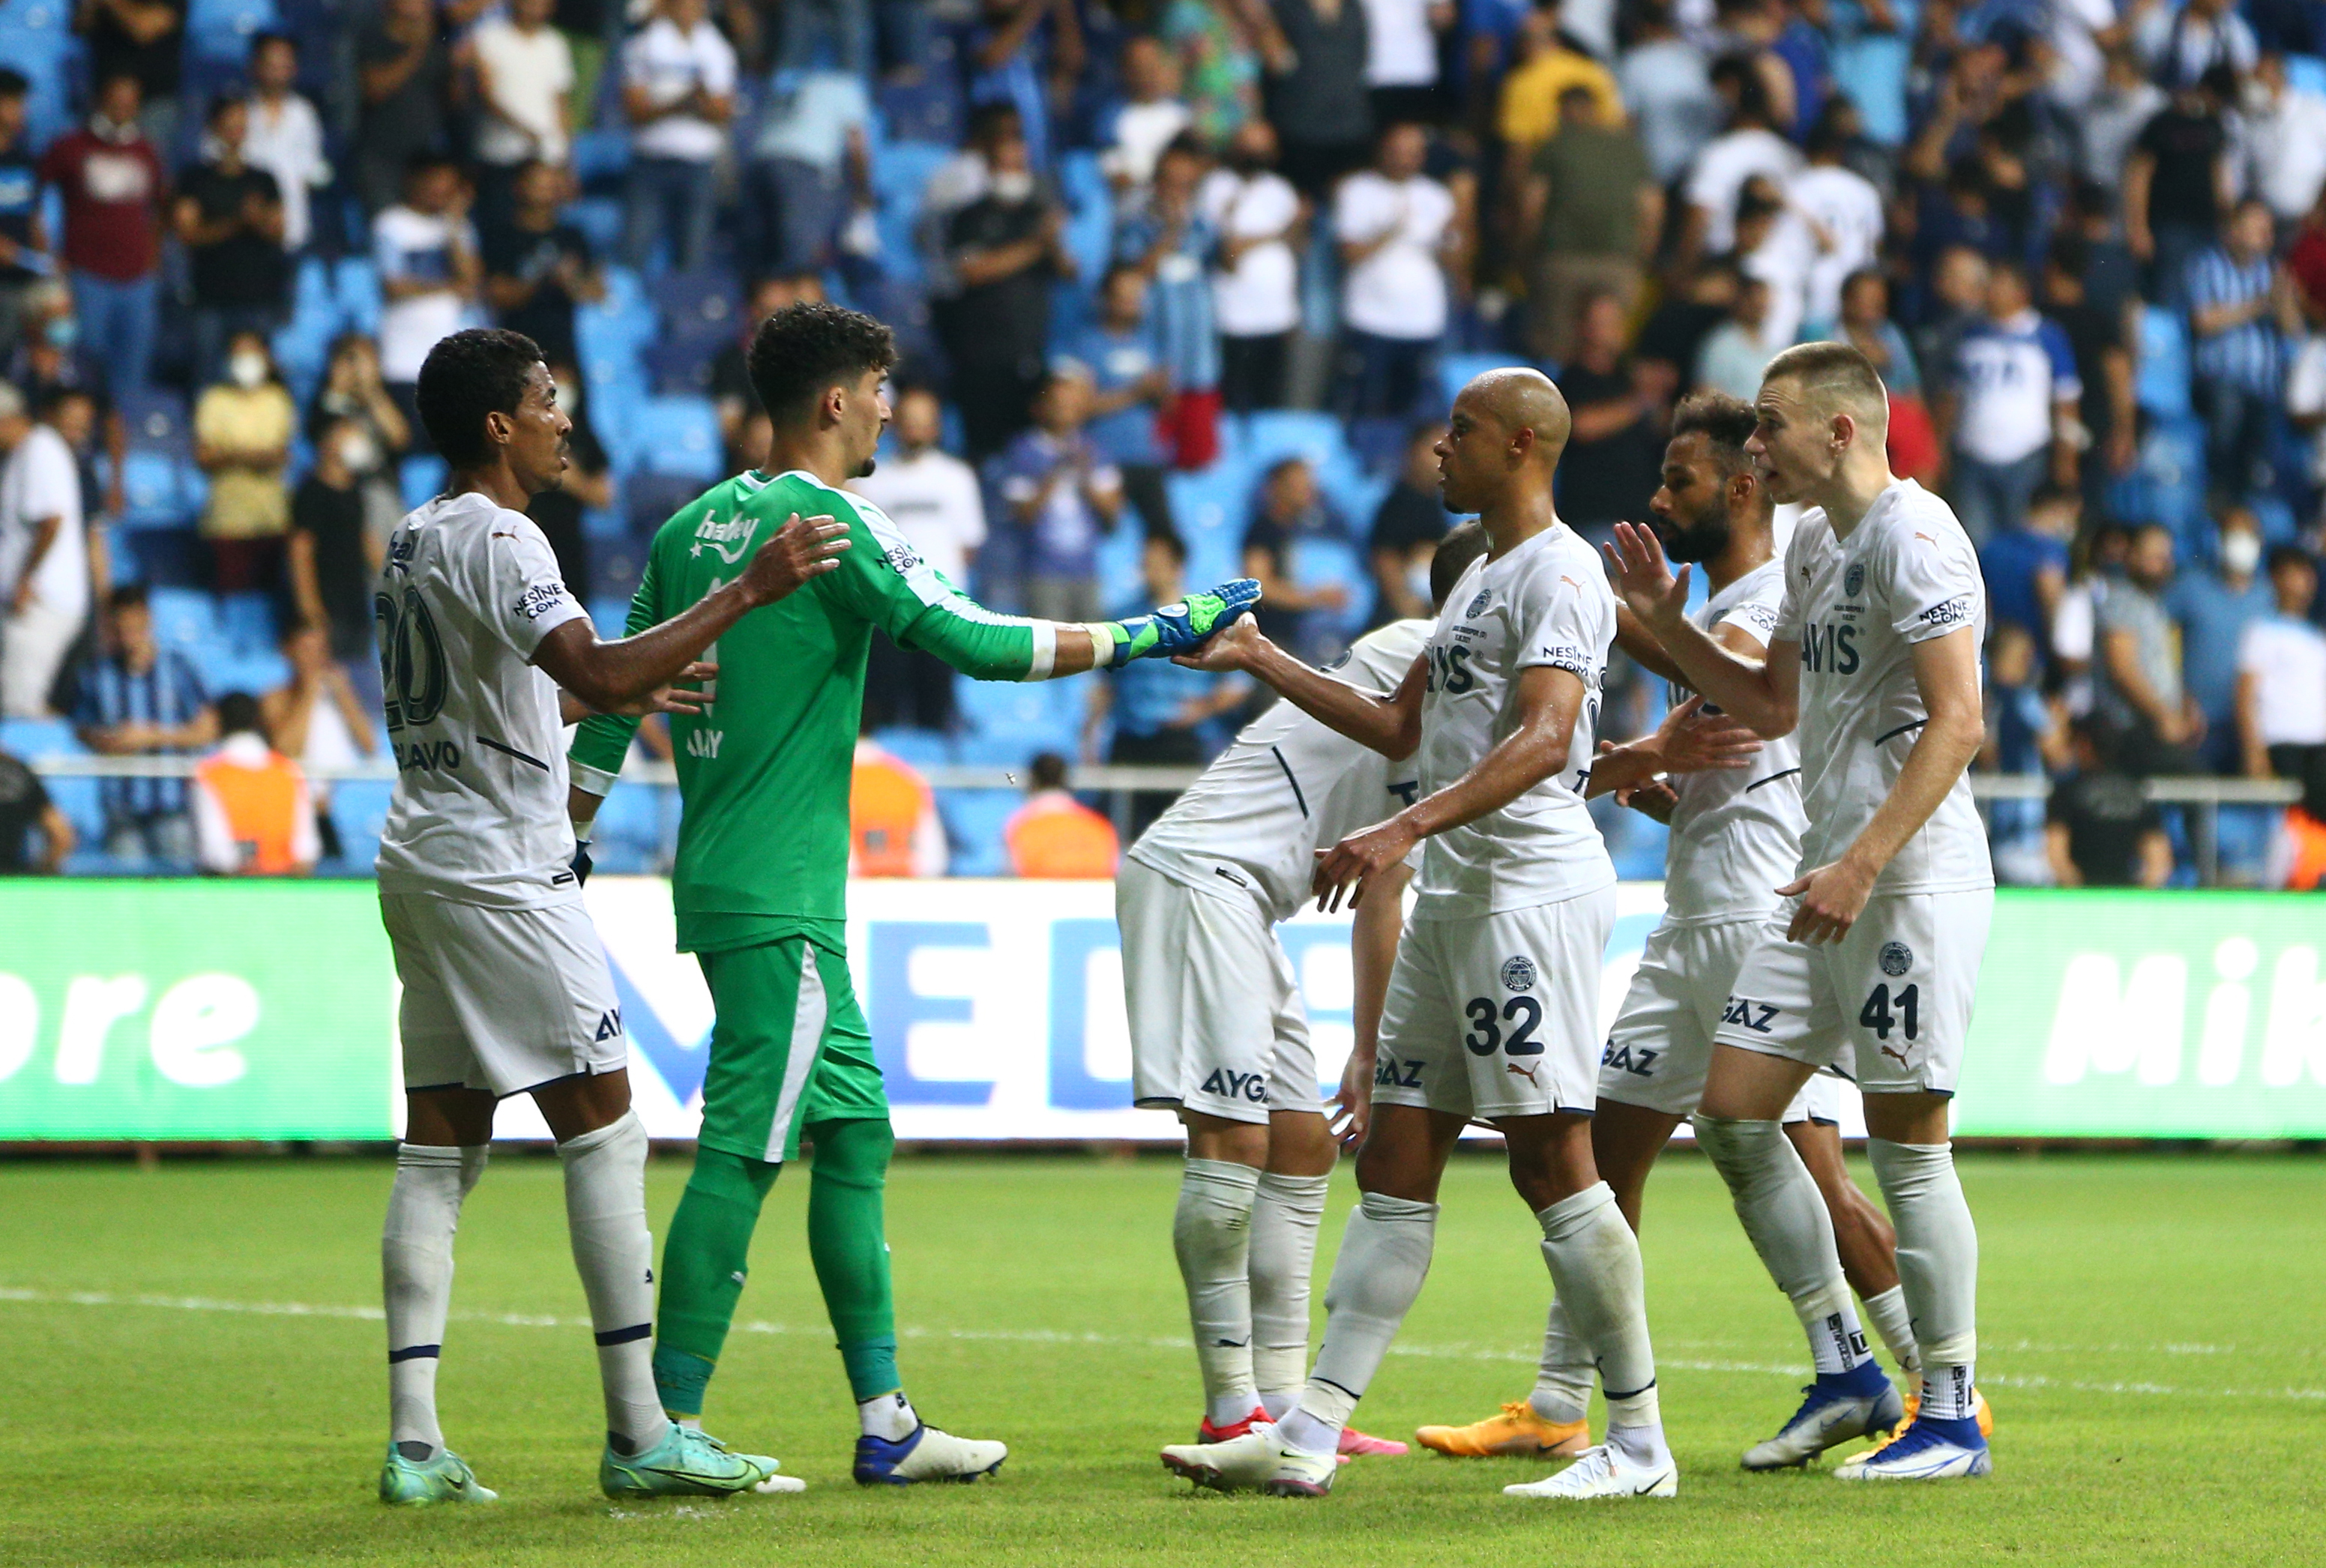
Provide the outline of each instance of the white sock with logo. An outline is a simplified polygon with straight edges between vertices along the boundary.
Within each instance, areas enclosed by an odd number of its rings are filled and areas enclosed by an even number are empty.
[[[1812,1177],[1776,1121],[1708,1117],[1700,1113],[1692,1118],[1698,1143],[1727,1183],[1738,1219],[1775,1282],[1791,1301],[1807,1335],[1819,1375],[1845,1373],[1869,1355],[1841,1268],[1829,1214]]]
[[[1922,1369],[1910,1313],[1902,1284],[1871,1297],[1860,1297],[1864,1320],[1871,1323],[1902,1375],[1918,1378]]]
[[[1261,1405],[1272,1420],[1297,1402],[1307,1376],[1312,1280],[1318,1234],[1330,1185],[1330,1175],[1291,1175],[1263,1172],[1260,1176],[1251,1224],[1249,1265],[1252,1372]]]
[[[1254,1382],[1252,1293],[1249,1276],[1250,1245],[1260,1171],[1233,1162],[1191,1158],[1186,1161],[1173,1231],[1174,1248],[1186,1291],[1208,1418],[1219,1426],[1244,1420],[1260,1403]]]
[[[904,1392],[900,1389],[857,1403],[861,1432],[865,1435],[895,1442],[910,1435],[920,1424],[920,1419]]]
[[[1565,1425],[1586,1419],[1595,1371],[1590,1350],[1576,1332],[1562,1299],[1555,1294],[1549,1310],[1537,1380],[1529,1402],[1535,1414],[1546,1422]]]
[[[1540,1248],[1576,1335],[1586,1345],[1599,1373],[1608,1408],[1608,1441],[1619,1443],[1630,1456],[1644,1462],[1660,1457],[1663,1449],[1653,1353],[1645,1313],[1642,1270],[1637,1240],[1617,1205],[1612,1189],[1604,1181],[1540,1211],[1537,1215],[1544,1239]]]
[[[1975,1413],[1976,1311],[1977,1237],[1948,1144],[1917,1146],[1869,1137],[1867,1151],[1897,1233],[1896,1255],[1902,1287],[1911,1308],[1922,1362],[1921,1414],[1943,1419],[1966,1419]]]
[[[1367,1192],[1351,1213],[1326,1294],[1327,1322],[1317,1362],[1297,1406],[1279,1424],[1279,1434],[1289,1446],[1314,1455],[1334,1452],[1340,1434],[1427,1278],[1439,1205]]]
[[[398,1146],[396,1173],[384,1221],[381,1244],[384,1305],[387,1331],[392,1439],[405,1459],[417,1462],[432,1458],[444,1447],[435,1406],[435,1389],[453,1272],[453,1241],[461,1204],[485,1169],[489,1146],[430,1146],[405,1143]]]
[[[609,1443],[625,1455],[639,1454],[662,1443],[669,1428],[651,1370],[654,1297],[651,1240],[645,1211],[643,1179],[648,1137],[634,1112],[627,1113],[604,1127],[559,1144],[572,1250],[590,1305],[599,1355]]]

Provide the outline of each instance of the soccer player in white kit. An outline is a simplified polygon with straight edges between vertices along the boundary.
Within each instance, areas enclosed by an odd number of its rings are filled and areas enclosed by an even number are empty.
[[[1197,1442],[1223,1443],[1281,1416],[1297,1399],[1307,1369],[1310,1275],[1336,1146],[1318,1098],[1319,1074],[1292,966],[1273,929],[1308,899],[1317,850],[1386,817],[1418,798],[1418,764],[1390,759],[1329,728],[1286,701],[1254,720],[1128,851],[1116,885],[1136,1104],[1176,1112],[1187,1130],[1187,1155],[1173,1229],[1206,1401]],[[1336,1102],[1354,1118],[1368,1114],[1378,1008],[1401,915],[1402,874],[1391,872],[1357,911],[1354,937],[1357,1046]],[[1420,654],[1432,623],[1410,618],[1366,635],[1330,668],[1334,677],[1373,692],[1394,691]],[[1471,522],[1451,530],[1432,559],[1432,592],[1442,594],[1487,550],[1484,531]],[[1343,1428],[1341,1452],[1402,1454],[1406,1447]]]
[[[1559,1477],[1569,1497],[1671,1496],[1678,1479],[1661,1426],[1636,1242],[1592,1163],[1588,1118],[1596,1098],[1598,977],[1614,912],[1614,868],[1584,803],[1604,663],[1614,634],[1614,599],[1590,549],[1558,519],[1551,497],[1555,466],[1572,427],[1563,397],[1538,371],[1509,369],[1484,373],[1462,390],[1437,451],[1447,507],[1479,514],[1492,549],[1454,588],[1424,652],[1391,698],[1376,698],[1305,667],[1239,622],[1185,662],[1213,669],[1245,669],[1334,728],[1392,757],[1419,750],[1419,801],[1321,856],[1312,886],[1329,907],[1354,885],[1360,910],[1375,879],[1424,845],[1418,903],[1399,945],[1381,1024],[1372,1125],[1356,1166],[1362,1202],[1351,1216],[1329,1287],[1325,1341],[1299,1400],[1279,1422],[1227,1443],[1167,1447],[1165,1463],[1202,1484],[1321,1497],[1333,1482],[1338,1437],[1419,1291],[1433,1251],[1438,1181],[1456,1137],[1475,1118],[1504,1134],[1513,1183],[1541,1226],[1549,1272],[1601,1370],[1612,1414],[1609,1438]]]
[[[529,1092],[558,1142],[572,1242],[595,1330],[609,1429],[599,1479],[609,1496],[796,1489],[770,1460],[741,1454],[665,1420],[649,1368],[653,1289],[642,1185],[647,1136],[629,1108],[626,1035],[602,949],[584,910],[569,817],[563,725],[590,710],[690,710],[668,683],[712,673],[693,661],[740,617],[833,567],[846,533],[829,519],[791,520],[733,580],[672,619],[632,638],[601,644],[525,506],[559,481],[570,425],[536,345],[516,332],[478,329],[452,334],[431,349],[416,386],[422,422],[452,470],[445,492],[405,517],[392,535],[375,599],[387,723],[399,771],[377,858],[380,905],[403,991],[399,1020],[408,1114],[381,1242],[391,1390],[391,1435],[378,1490],[389,1504],[493,1501],[466,1463],[444,1446],[433,1392],[449,1307],[452,1241],[462,1201],[484,1171],[497,1100]]]
[[[1739,727],[1743,752],[1699,771],[1681,771],[1661,734],[1656,738],[1669,778],[1622,792],[1621,800],[1670,825],[1663,921],[1647,938],[1640,963],[1602,1055],[1592,1138],[1596,1161],[1636,1231],[1649,1173],[1679,1122],[1697,1108],[1734,979],[1798,865],[1802,828],[1798,750],[1790,738],[1762,744]],[[1717,642],[1746,659],[1762,657],[1781,608],[1784,578],[1773,541],[1772,506],[1744,448],[1756,424],[1752,406],[1716,391],[1687,397],[1676,410],[1650,524],[1672,561],[1702,563],[1709,597],[1690,618]],[[1833,1216],[1843,1269],[1903,1373],[1920,1367],[1893,1255],[1894,1239],[1886,1218],[1850,1180],[1841,1152],[1838,1079],[1820,1072],[1786,1108],[1781,1122]],[[1588,1445],[1589,1354],[1554,1303],[1535,1390],[1467,1427],[1426,1426],[1416,1434],[1424,1446],[1456,1457],[1569,1454]],[[1674,679],[1675,716],[1696,706],[1661,648],[1633,617],[1619,616],[1618,642],[1642,664]],[[1604,752],[1587,793],[1596,796],[1610,775]]]
[[[1817,1068],[1835,1065],[1864,1090],[1869,1155],[1897,1233],[1897,1262],[1923,1366],[1919,1411],[1896,1440],[1837,1468],[1845,1480],[1929,1480],[1987,1473],[1991,1460],[1975,1413],[1977,1234],[1952,1162],[1949,1118],[1992,910],[1993,884],[1985,834],[1964,775],[1984,737],[1978,662],[1986,601],[1976,553],[1948,506],[1887,469],[1887,394],[1869,360],[1850,346],[1816,342],[1785,350],[1765,370],[1751,449],[1773,500],[1808,504],[1786,552],[1784,597],[1764,662],[1738,656],[1687,618],[1687,566],[1674,575],[1652,532],[1624,524],[1609,551],[1624,597],[1699,692],[1767,738],[1799,733],[1806,826],[1799,876],[1778,891],[1791,902],[1744,960],[1720,1025],[1696,1126],[1698,1140],[1728,1185],[1747,1234],[1808,1330],[1818,1375],[1801,1407],[1775,1439],[1808,1456],[1893,1418],[1895,1394],[1871,1359],[1843,1281],[1829,1214],[1777,1120]]]

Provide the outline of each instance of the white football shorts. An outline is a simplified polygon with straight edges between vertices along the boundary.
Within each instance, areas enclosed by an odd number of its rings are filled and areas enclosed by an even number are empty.
[[[1764,938],[1765,915],[1713,923],[1659,925],[1646,939],[1639,964],[1601,1056],[1598,1081],[1599,1098],[1675,1116],[1687,1117],[1698,1109],[1706,1084],[1715,1033],[1728,1007],[1734,982],[1745,956]],[[1814,1076],[1786,1109],[1782,1121],[1838,1120],[1838,1084],[1823,1073]]]
[[[1614,919],[1616,893],[1610,887],[1550,904],[1482,916],[1407,921],[1387,989],[1377,1051],[1374,1095],[1376,1103],[1416,1106],[1481,1120],[1566,1111],[1589,1114],[1596,1104],[1599,1001],[1605,950]]]
[[[581,902],[516,911],[463,904],[423,895],[382,893],[380,905],[403,990],[399,1024],[406,1089],[465,1087],[505,1097],[577,1074],[611,1072],[628,1067],[628,1045],[613,981],[596,931]]]
[[[1841,942],[1812,946],[1786,939],[1791,903],[1771,917],[1761,942],[1744,959],[1715,1036],[1720,1043],[1832,1069],[1853,1079],[1865,1093],[1955,1092],[1993,910],[1991,888],[1953,892],[1875,895]]]
[[[1259,909],[1245,896],[1214,897],[1126,857],[1116,878],[1116,902],[1133,1071],[1133,1102],[1141,1108],[1190,1110],[1232,1121],[1264,1125],[1274,1111],[1321,1111],[1318,1075],[1305,1013],[1289,958]]]

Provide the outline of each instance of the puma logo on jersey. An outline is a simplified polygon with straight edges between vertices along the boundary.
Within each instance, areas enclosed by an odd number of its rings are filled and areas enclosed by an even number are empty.
[[[456,768],[461,765],[461,754],[458,743],[447,739],[396,745],[394,748],[399,772],[430,771]]]
[[[740,561],[756,529],[756,521],[737,517],[723,523],[719,521],[714,513],[708,513],[694,533],[695,543],[690,550],[690,556],[700,557],[706,547],[717,554],[725,564],[732,566]]]
[[[1723,1012],[1721,1021],[1726,1024],[1733,1024],[1760,1033],[1771,1033],[1770,1023],[1780,1010],[1776,1006],[1731,996]]]
[[[1376,1062],[1375,1087],[1400,1087],[1412,1089],[1421,1089],[1421,1075],[1426,1063],[1419,1060],[1407,1059],[1400,1063],[1397,1059],[1382,1059]]]
[[[1522,1077],[1539,1090],[1541,1087],[1537,1075],[1539,1069],[1535,1063],[1522,1064],[1515,1062],[1506,1062],[1506,1071],[1511,1074]]]
[[[1215,1068],[1202,1084],[1202,1091],[1229,1099],[1242,1098],[1256,1103],[1265,1103],[1269,1097],[1266,1083],[1261,1074],[1235,1072]]]
[[[622,1036],[623,1031],[620,1009],[615,1008],[607,1011],[601,1015],[594,1038],[598,1043]]]
[[[1894,1058],[1902,1067],[1909,1065],[1908,1058],[1903,1051],[1881,1044],[1878,1047],[1880,1053]]]
[[[1934,536],[1918,531],[1914,533],[1913,537],[1935,546],[1939,543]]]
[[[685,749],[689,756],[705,759],[716,759],[723,740],[723,731],[697,728],[687,736]]]

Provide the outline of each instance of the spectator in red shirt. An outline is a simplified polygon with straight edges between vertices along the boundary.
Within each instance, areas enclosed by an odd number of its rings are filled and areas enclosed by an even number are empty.
[[[102,82],[88,125],[54,141],[40,162],[40,180],[62,194],[65,218],[62,253],[69,274],[82,342],[109,377],[109,391],[116,397],[146,385],[155,333],[162,222],[167,183],[163,162],[139,129],[140,88],[136,77],[115,73]]]

